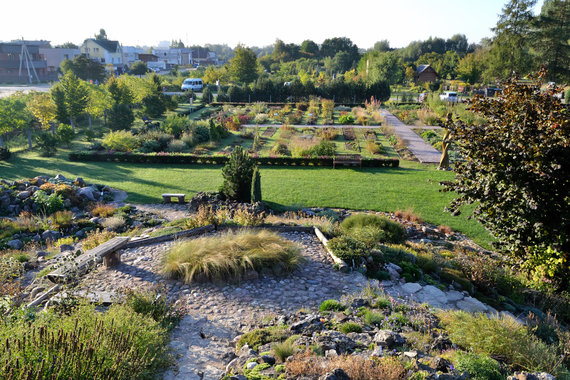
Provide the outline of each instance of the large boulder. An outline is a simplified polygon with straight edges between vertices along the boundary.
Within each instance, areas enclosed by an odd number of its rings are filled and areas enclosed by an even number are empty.
[[[78,195],[91,201],[95,201],[96,199],[96,193],[93,188],[89,187],[84,187],[77,190],[77,195]]]
[[[55,241],[61,237],[61,235],[59,232],[51,230],[47,230],[43,232],[41,236],[44,241]]]
[[[24,245],[22,241],[18,239],[14,239],[14,240],[9,241],[5,244],[10,248],[16,250],[22,249]]]
[[[379,346],[389,349],[405,344],[406,340],[403,336],[390,330],[385,329],[379,331],[374,337],[374,342]]]

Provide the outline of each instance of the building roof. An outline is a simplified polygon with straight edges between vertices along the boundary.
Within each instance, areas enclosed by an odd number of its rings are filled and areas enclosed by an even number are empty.
[[[417,73],[418,75],[427,70],[430,69],[435,72],[435,70],[428,64],[422,64],[417,67]]]
[[[87,41],[93,41],[104,49],[111,53],[115,53],[119,51],[120,45],[118,41],[108,40],[101,40],[90,38],[91,39],[86,39],[84,43]]]

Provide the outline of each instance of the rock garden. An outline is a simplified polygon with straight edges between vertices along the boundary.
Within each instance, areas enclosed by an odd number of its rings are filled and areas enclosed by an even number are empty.
[[[122,378],[159,376],[168,379],[395,379],[540,378],[567,378],[568,332],[565,327],[568,305],[556,304],[555,299],[527,290],[505,266],[501,256],[483,249],[447,227],[430,225],[409,211],[390,213],[367,213],[336,209],[314,208],[278,214],[259,203],[232,202],[220,194],[199,193],[188,204],[142,205],[124,204],[124,194],[106,186],[56,176],[3,183],[2,193],[2,304],[2,351],[0,365],[9,375],[37,369],[38,363],[57,363],[50,373],[56,376],[81,377],[82,372],[52,357],[60,348],[41,334],[60,333],[62,342],[79,341],[94,349],[70,353],[91,376]],[[120,235],[131,239],[120,251],[120,261],[111,266],[94,263],[88,273],[59,284],[51,283],[49,273]],[[48,356],[38,356],[36,352],[6,349],[34,341]],[[131,360],[115,367],[106,364],[113,356],[130,355]],[[33,330],[21,329],[32,322]]]

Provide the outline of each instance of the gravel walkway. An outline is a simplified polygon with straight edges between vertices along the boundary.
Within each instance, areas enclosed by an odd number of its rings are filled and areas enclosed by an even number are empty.
[[[238,284],[184,284],[179,281],[166,279],[159,274],[160,261],[172,242],[124,250],[121,255],[122,263],[113,269],[100,268],[83,277],[82,285],[91,291],[112,293],[121,288],[146,289],[159,285],[167,287],[169,296],[173,301],[179,300],[189,313],[173,331],[171,345],[177,359],[177,369],[166,372],[165,379],[219,379],[225,369],[223,358],[231,352],[231,339],[244,330],[252,323],[259,322],[265,317],[294,312],[302,308],[315,308],[325,299],[339,299],[342,295],[359,293],[367,284],[365,277],[359,273],[344,274],[333,269],[333,263],[315,235],[295,232],[281,235],[302,245],[302,253],[306,260],[305,264],[285,277],[276,277],[272,274],[261,273],[258,279],[244,281]]]
[[[404,140],[411,153],[422,163],[439,163],[441,158],[441,153],[427,143],[411,129],[412,128],[401,121],[387,110],[383,110],[382,113],[385,118],[387,125],[393,126],[397,135]]]

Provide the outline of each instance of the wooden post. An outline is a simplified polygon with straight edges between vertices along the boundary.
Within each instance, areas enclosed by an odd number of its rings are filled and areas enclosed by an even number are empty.
[[[103,260],[103,264],[105,268],[110,268],[116,266],[121,263],[120,256],[120,250],[116,250],[104,256]]]

